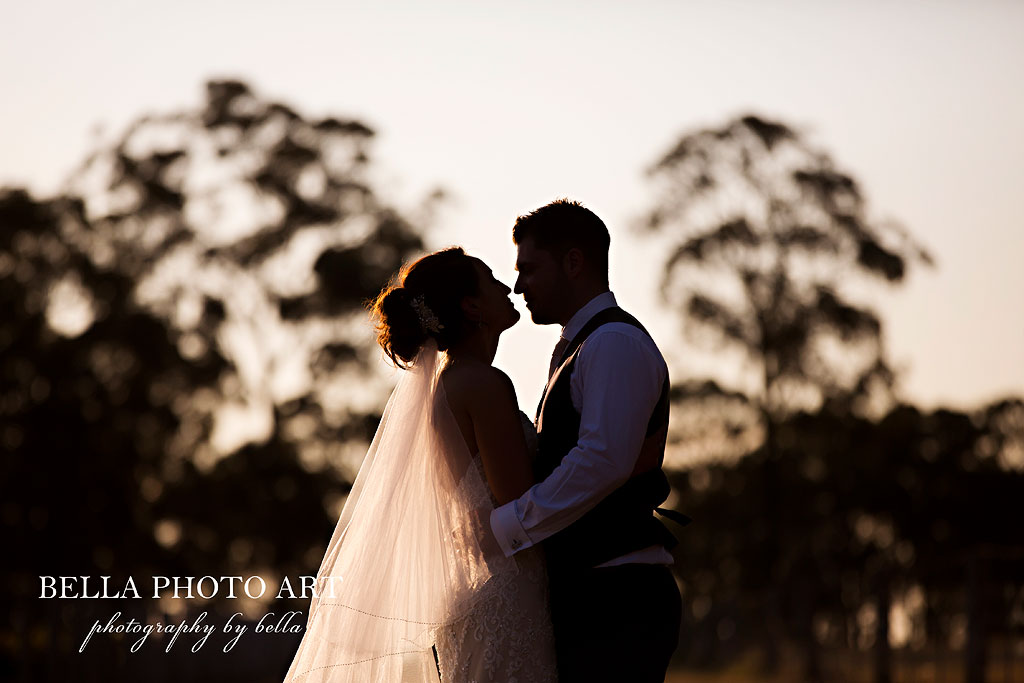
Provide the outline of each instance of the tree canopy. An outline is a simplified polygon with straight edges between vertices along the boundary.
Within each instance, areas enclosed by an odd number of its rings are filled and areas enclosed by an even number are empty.
[[[235,81],[213,81],[200,108],[141,117],[86,158],[58,196],[37,199],[18,187],[0,190],[0,295],[5,313],[0,323],[0,438],[8,455],[3,459],[4,523],[14,530],[14,549],[3,570],[11,626],[4,629],[3,667],[31,680],[120,670],[127,653],[98,642],[83,656],[75,654],[91,618],[110,617],[91,601],[37,601],[39,575],[140,576],[264,575],[268,582],[315,572],[358,463],[376,426],[387,380],[377,371],[379,354],[363,307],[405,259],[419,251],[431,203],[405,211],[387,202],[372,184],[371,128],[357,120],[308,117]],[[182,600],[127,606],[137,619],[183,609]]]
[[[644,230],[665,240],[669,254],[663,266],[662,294],[682,314],[688,328],[710,332],[713,343],[729,345],[744,351],[756,379],[749,388],[739,387],[756,406],[776,417],[803,408],[813,409],[825,401],[863,395],[891,384],[892,374],[883,351],[881,322],[871,308],[850,298],[864,280],[898,284],[912,264],[932,262],[926,251],[895,223],[872,219],[860,185],[794,128],[754,115],[745,115],[715,127],[684,135],[648,171],[659,194],[641,222]]]

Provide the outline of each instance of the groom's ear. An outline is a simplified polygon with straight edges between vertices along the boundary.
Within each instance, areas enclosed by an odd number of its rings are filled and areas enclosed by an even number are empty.
[[[571,278],[578,277],[583,271],[585,267],[585,257],[582,251],[578,248],[574,248],[569,249],[563,258],[563,269],[566,275]]]

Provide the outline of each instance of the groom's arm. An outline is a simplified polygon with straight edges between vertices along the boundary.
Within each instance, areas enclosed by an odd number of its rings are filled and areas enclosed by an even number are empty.
[[[546,479],[530,488],[523,496],[494,510],[491,515],[492,530],[506,556],[538,543],[576,521],[630,477],[645,438],[647,425],[659,398],[667,370],[664,361],[651,340],[633,327],[626,329],[603,329],[593,334],[582,347],[571,379],[574,403],[581,413],[581,425],[577,444]]]

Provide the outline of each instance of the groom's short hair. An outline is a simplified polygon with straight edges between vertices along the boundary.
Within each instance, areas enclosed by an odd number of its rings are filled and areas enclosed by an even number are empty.
[[[527,214],[517,217],[513,230],[513,242],[518,245],[525,239],[531,239],[537,247],[549,252],[560,261],[570,249],[578,247],[597,275],[608,281],[608,257],[610,242],[609,230],[598,216],[579,202],[565,198],[560,198]]]

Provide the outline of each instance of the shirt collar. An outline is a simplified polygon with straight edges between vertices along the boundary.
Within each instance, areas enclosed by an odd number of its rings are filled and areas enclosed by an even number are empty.
[[[616,306],[617,304],[614,294],[609,290],[594,297],[574,314],[563,328],[561,333],[561,337],[570,341],[579,333],[587,322],[596,314],[606,309]]]

